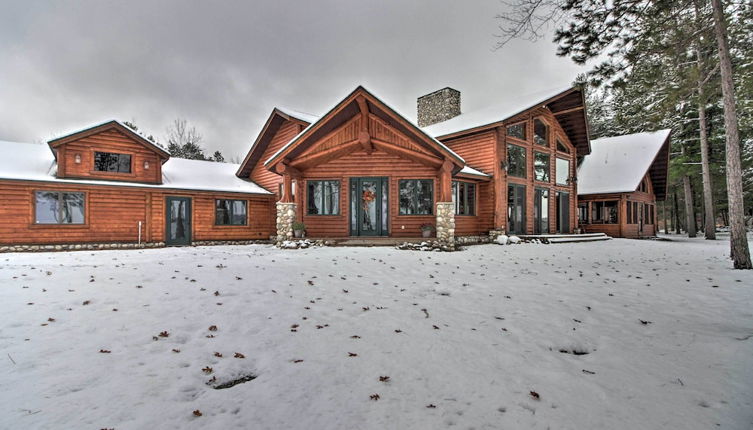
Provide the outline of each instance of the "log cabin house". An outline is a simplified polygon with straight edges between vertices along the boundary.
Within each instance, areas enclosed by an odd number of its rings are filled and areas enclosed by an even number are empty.
[[[523,98],[507,98],[502,104],[461,114],[459,92],[448,87],[418,98],[418,123],[412,122],[360,85],[321,117],[275,107],[240,165],[179,159],[121,123],[111,121],[49,141],[47,145],[0,142],[0,191],[4,197],[0,210],[0,246],[65,244],[64,248],[93,243],[146,244],[150,246],[180,245],[291,238],[294,220],[305,223],[307,237],[335,239],[361,237],[419,238],[425,225],[433,226],[438,240],[450,244],[470,242],[504,232],[512,234],[571,233],[578,225],[578,184],[576,168],[591,151],[583,93],[579,88],[568,88]]]
[[[666,199],[670,139],[671,129],[654,132],[640,133],[599,139],[592,141],[592,152],[583,162],[579,168],[578,199],[579,225],[582,230],[590,233],[601,232],[613,237],[639,238],[656,236],[657,230],[656,202]]]

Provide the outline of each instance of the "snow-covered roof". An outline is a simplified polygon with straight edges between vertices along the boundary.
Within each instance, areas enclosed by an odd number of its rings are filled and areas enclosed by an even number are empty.
[[[496,123],[512,117],[568,90],[573,87],[566,87],[562,88],[545,90],[518,96],[511,96],[505,95],[500,97],[503,101],[493,105],[461,114],[448,120],[424,127],[423,130],[430,135],[435,137],[439,137],[462,131]]]
[[[170,156],[170,152],[165,148],[153,142],[145,135],[141,131],[135,130],[129,126],[118,120],[112,119],[99,123],[67,132],[64,133],[59,137],[49,140],[48,143],[52,145],[57,141],[62,140],[71,136],[76,135],[110,124],[118,125],[139,138],[142,142],[144,144],[154,150],[163,154],[166,158]]]
[[[55,177],[57,166],[53,155],[47,145],[39,144],[10,142],[0,141],[0,173],[0,179],[39,181],[61,183],[102,185],[207,191],[251,193],[258,194],[271,194],[253,182],[238,178],[235,174],[238,164],[171,158],[162,165],[163,184],[149,184],[91,179],[60,179]]]
[[[487,174],[476,169],[472,168],[468,166],[464,166],[458,173],[459,174],[464,174],[480,176],[485,177],[491,177],[491,176]]]
[[[381,99],[374,95],[374,93],[370,91],[362,85],[355,89],[354,92],[360,88],[361,88],[389,109],[415,128],[419,132],[425,135],[436,144],[441,147],[453,156],[462,162],[464,162],[463,158],[453,151],[447,146],[438,140],[431,134],[426,132],[426,130],[419,127],[412,121],[392,106],[386,103]],[[302,136],[315,126],[334,109],[350,96],[350,94],[342,100],[334,105],[330,111],[326,114],[312,122],[303,130],[266,160],[265,159],[264,165],[266,165],[294,144]]]
[[[664,130],[603,138],[591,141],[592,151],[584,160],[578,169],[578,195],[592,194],[628,192],[635,191],[653,163],[672,130]]]
[[[320,117],[315,115],[291,109],[284,107],[276,107],[277,110],[287,115],[306,122],[311,123],[318,121]]]

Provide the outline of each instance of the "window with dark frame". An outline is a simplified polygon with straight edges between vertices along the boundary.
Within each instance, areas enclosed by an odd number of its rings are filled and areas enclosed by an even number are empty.
[[[557,157],[556,160],[556,183],[559,185],[568,185],[570,173],[570,162],[569,160]]]
[[[563,152],[568,154],[571,152],[570,151],[566,146],[566,145],[562,143],[558,138],[556,142],[556,147],[557,151]]]
[[[468,215],[473,216],[475,215],[476,189],[476,184],[472,183],[457,181],[453,181],[452,186],[452,200],[455,206],[455,215]]]
[[[535,180],[545,182],[550,182],[550,155],[548,154],[534,151],[534,168]]]
[[[508,167],[507,172],[509,176],[524,178],[526,178],[526,148],[516,145],[508,144]]]
[[[507,136],[515,138],[522,140],[526,140],[526,122],[521,122],[507,127]]]
[[[403,179],[399,181],[399,215],[429,215],[433,214],[433,180],[427,179]]]
[[[639,203],[637,202],[633,202],[633,224],[638,224],[639,214]]]
[[[549,128],[546,123],[539,119],[534,119],[534,143],[538,145],[549,146],[548,142],[549,132]]]
[[[240,226],[247,225],[247,200],[227,199],[215,199],[215,225],[222,226]]]
[[[596,201],[591,203],[592,207],[591,220],[591,224],[614,224],[618,223],[618,201]]]
[[[579,203],[578,206],[578,214],[579,224],[587,224],[589,223],[588,216],[588,204],[586,203]]]
[[[39,191],[35,191],[35,224],[85,224],[85,193],[79,192]]]
[[[126,173],[131,173],[131,154],[124,154],[104,152],[94,152],[94,170],[103,172]]]
[[[307,215],[340,215],[340,187],[341,185],[339,180],[307,180]]]
[[[632,202],[630,202],[628,201],[626,206],[627,214],[627,224],[633,224],[632,215],[632,206],[633,208]]]

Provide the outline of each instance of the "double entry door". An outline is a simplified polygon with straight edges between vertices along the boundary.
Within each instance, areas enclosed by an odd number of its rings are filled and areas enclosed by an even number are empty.
[[[359,177],[350,179],[350,235],[355,236],[388,236],[388,225],[388,177]]]

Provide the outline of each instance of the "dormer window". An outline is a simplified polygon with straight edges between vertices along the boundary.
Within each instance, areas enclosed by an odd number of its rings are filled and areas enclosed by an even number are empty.
[[[125,154],[102,152],[94,152],[94,170],[102,172],[131,173],[131,155]]]

